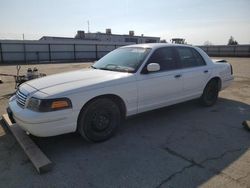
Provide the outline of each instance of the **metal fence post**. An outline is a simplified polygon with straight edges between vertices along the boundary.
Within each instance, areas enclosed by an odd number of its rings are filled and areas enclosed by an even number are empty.
[[[1,63],[5,62],[4,61],[3,56],[2,46],[2,43],[0,43],[0,51]]]
[[[74,61],[76,61],[76,46],[77,45],[73,44],[74,52]]]
[[[49,62],[51,62],[51,46],[52,45],[48,44],[49,56]]]
[[[26,51],[26,47],[24,42],[23,44],[23,48],[24,56],[24,62],[27,63]]]
[[[39,64],[39,52],[37,50],[36,55],[37,61]]]
[[[96,43],[95,45],[95,49],[96,57],[96,61],[98,58],[98,47]]]

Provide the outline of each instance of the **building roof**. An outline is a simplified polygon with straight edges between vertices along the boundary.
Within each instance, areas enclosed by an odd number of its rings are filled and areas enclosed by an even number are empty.
[[[58,40],[62,40],[60,39],[67,40],[71,40],[75,38],[69,37],[61,37],[47,36],[43,36],[38,40],[44,40],[51,39],[56,40],[54,39]]]
[[[83,39],[71,37],[60,37],[48,36],[44,36],[39,39],[40,40],[95,40],[97,39],[93,39],[89,38]]]
[[[126,34],[110,34],[98,32],[96,33],[85,33],[85,35],[91,34],[89,35],[93,34],[100,35],[102,35],[118,36],[131,37],[137,37],[135,38],[139,37],[146,38],[151,38],[160,39],[160,37],[156,37],[146,36],[142,35],[144,36],[134,35],[133,36]]]

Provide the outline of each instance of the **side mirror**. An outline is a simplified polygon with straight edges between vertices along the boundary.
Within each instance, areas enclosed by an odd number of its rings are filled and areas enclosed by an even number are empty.
[[[160,65],[157,63],[151,63],[147,65],[147,71],[150,72],[155,72],[160,70]]]

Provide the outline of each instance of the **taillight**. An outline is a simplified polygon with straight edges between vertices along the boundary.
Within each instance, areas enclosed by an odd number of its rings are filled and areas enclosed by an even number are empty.
[[[233,68],[231,64],[230,63],[231,75],[233,75]]]

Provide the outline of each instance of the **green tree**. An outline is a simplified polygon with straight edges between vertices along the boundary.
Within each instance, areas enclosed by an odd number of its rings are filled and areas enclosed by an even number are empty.
[[[238,42],[235,40],[234,40],[233,36],[231,36],[228,42],[228,45],[238,45]]]

